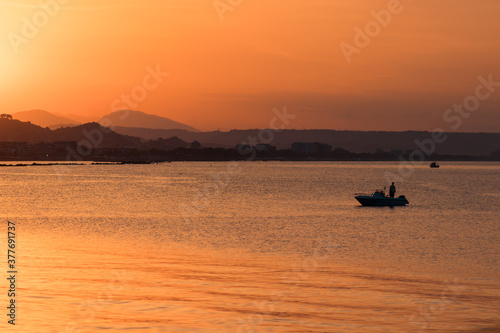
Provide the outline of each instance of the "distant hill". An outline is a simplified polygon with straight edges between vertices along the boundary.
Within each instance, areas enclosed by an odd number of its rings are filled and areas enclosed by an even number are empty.
[[[211,140],[212,137],[217,137],[217,135],[225,132],[214,131],[216,132],[193,132],[185,130],[177,129],[166,130],[162,129],[154,129],[131,127],[113,127],[114,131],[124,135],[128,135],[141,138],[145,140],[157,140],[163,138],[177,137],[186,142],[198,141],[204,143],[204,146],[216,148],[233,148],[237,143],[233,144],[233,139],[229,137],[227,142],[224,137],[215,140]]]
[[[375,152],[378,148],[386,151],[409,150],[419,149],[414,140],[423,140],[431,138],[431,133],[422,131],[389,132],[385,131],[347,131],[325,130],[284,130],[278,133],[274,133],[274,137],[271,143],[279,149],[289,149],[294,142],[317,142],[329,144],[336,148],[342,148],[355,153]],[[257,138],[260,130],[234,130],[227,132],[216,131],[195,133],[181,130],[163,130],[118,127],[114,130],[122,134],[135,136],[150,140],[175,136],[186,142],[200,141],[204,147],[232,147],[244,141],[248,142],[249,137]],[[500,133],[447,133],[448,138],[444,143],[436,145],[436,152],[440,154],[465,155],[477,156],[490,154],[500,150]]]
[[[180,129],[195,132],[199,132],[198,130],[192,127],[172,120],[167,118],[149,114],[139,111],[121,110],[112,113],[102,118],[99,122],[100,123],[106,126],[134,127],[139,128],[162,129]]]
[[[191,142],[208,132],[193,132],[181,129],[156,129],[136,127],[123,127],[117,126],[112,129],[118,133],[142,138],[146,140],[156,140],[160,138],[168,138],[176,136],[181,137],[186,141]]]
[[[119,134],[104,128],[97,123],[90,123],[69,128],[64,128],[52,130],[27,122],[22,122],[18,120],[0,119],[0,142],[24,142],[32,144],[36,144],[42,142],[71,141],[76,141],[80,142],[84,140],[89,140],[89,135],[94,141],[99,140],[99,147],[140,147],[140,139],[133,137]]]
[[[142,149],[150,150],[151,149],[170,150],[178,148],[188,148],[191,146],[190,143],[188,143],[174,136],[170,138],[166,139],[151,140],[142,144]]]
[[[69,126],[75,126],[81,124],[74,120],[51,113],[47,111],[41,110],[31,110],[29,111],[25,111],[19,112],[12,114],[13,118],[25,122],[30,122],[37,125],[44,127],[56,128],[60,127]]]
[[[12,120],[0,118],[0,142],[17,142],[38,143],[43,141],[51,135],[52,131],[50,130],[28,122],[23,122],[16,119]]]
[[[196,140],[200,142],[203,147],[224,147],[231,148],[242,142],[250,142],[249,138],[258,138],[260,130],[234,130],[227,132],[192,132],[185,130],[165,130],[137,128],[115,127],[116,132],[104,128],[97,123],[89,123],[69,128],[63,128],[52,130],[27,122],[0,118],[0,142],[22,142],[33,143],[63,141],[76,141],[89,140],[88,134],[94,134],[94,141],[97,136],[101,147],[127,147],[141,149],[161,149],[166,150],[178,147],[188,147],[190,143]],[[293,142],[317,142],[329,144],[336,148],[341,148],[354,153],[370,153],[380,149],[387,152],[410,151],[419,148],[415,142],[425,140],[430,141],[432,136],[431,132],[415,131],[398,132],[313,130],[285,130],[273,133],[273,139],[270,143],[280,149],[290,149]],[[447,138],[443,143],[435,145],[437,154],[484,156],[500,153],[500,133],[447,133]]]
[[[73,127],[62,128],[52,131],[49,141],[77,141],[79,142],[84,140],[91,141],[88,136],[95,137],[91,140],[99,140],[99,147],[139,147],[141,139],[116,133],[104,127],[97,123],[89,123]],[[100,138],[102,134],[102,141]]]

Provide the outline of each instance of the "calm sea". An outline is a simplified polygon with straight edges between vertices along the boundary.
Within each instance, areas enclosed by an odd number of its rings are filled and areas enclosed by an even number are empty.
[[[1,332],[426,332],[500,332],[500,274],[499,270],[500,202],[500,163],[442,163],[440,170],[418,165],[406,178],[396,180],[397,195],[405,194],[411,204],[406,207],[360,207],[353,195],[389,186],[386,172],[398,172],[398,163],[295,163],[289,162],[191,163],[148,165],[91,165],[56,167],[0,168],[0,249],[2,253]],[[17,260],[16,326],[7,325],[7,220],[16,222]]]

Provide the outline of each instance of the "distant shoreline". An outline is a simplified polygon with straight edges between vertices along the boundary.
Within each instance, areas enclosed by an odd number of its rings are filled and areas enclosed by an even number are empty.
[[[81,166],[116,165],[149,165],[182,162],[229,162],[233,161],[246,162],[308,162],[312,163],[317,162],[394,162],[401,162],[397,160],[366,160],[344,159],[298,159],[294,160],[274,159],[257,159],[249,161],[244,159],[238,160],[200,160],[193,159],[191,160],[141,160],[119,161],[91,161],[71,162],[35,160],[25,161],[33,163],[22,163],[23,161],[16,160],[10,162],[21,162],[19,163],[7,163],[10,161],[0,161],[0,168],[5,167],[36,167],[59,166]],[[431,160],[438,162],[492,162],[490,163],[500,162],[500,160],[472,159],[458,159],[454,160]],[[430,160],[419,162],[420,165],[425,165],[431,162]]]

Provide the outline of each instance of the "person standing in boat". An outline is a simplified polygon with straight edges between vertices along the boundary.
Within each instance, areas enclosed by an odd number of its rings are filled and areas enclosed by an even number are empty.
[[[390,187],[389,193],[391,198],[394,198],[396,191],[395,183],[393,181],[392,184]]]

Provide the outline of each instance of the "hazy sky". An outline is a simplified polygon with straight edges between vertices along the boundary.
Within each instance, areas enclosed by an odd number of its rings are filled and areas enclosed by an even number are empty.
[[[268,127],[275,107],[297,115],[288,127],[375,130],[432,130],[438,126],[448,131],[459,122],[444,121],[443,116],[448,108],[468,100],[473,106],[479,75],[500,82],[500,1],[496,0],[384,0],[146,0],[68,0],[14,1],[0,0],[0,106],[2,114],[39,108],[56,113],[98,116],[131,105],[133,109],[165,116],[203,130]],[[456,131],[500,131],[500,83],[467,118],[451,112],[462,119]],[[368,36],[361,36],[357,27],[362,31],[368,28]],[[52,4],[44,10],[39,5]],[[483,87],[483,96],[489,91]]]

